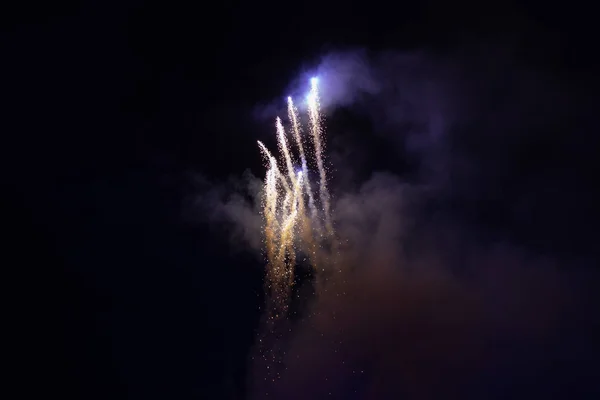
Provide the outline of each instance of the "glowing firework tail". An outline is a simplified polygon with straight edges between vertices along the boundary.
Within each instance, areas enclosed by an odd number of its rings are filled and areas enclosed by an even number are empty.
[[[294,169],[292,165],[292,161],[285,137],[285,131],[280,118],[278,116],[276,120],[276,125],[278,140],[279,147],[284,156],[288,173],[288,176],[292,185],[295,186],[295,182]]]
[[[298,114],[292,98],[288,96],[288,116],[291,122],[295,140],[298,147],[299,152],[301,160],[302,171],[308,171],[306,158],[303,143],[301,136],[301,128],[298,119]],[[316,220],[317,212],[311,187],[308,179],[304,179],[304,184],[308,197],[309,208],[311,211],[311,216]]]
[[[272,264],[276,257],[277,231],[278,226],[276,217],[278,196],[277,187],[276,169],[277,167],[275,158],[270,153],[266,147],[259,141],[258,143],[265,157],[269,163],[269,168],[265,182],[265,195],[263,213],[265,220],[265,239],[267,258],[271,264],[268,269],[270,283],[274,280],[273,272],[276,270],[276,265]]]
[[[319,189],[320,195],[327,232],[329,236],[333,236],[333,229],[330,216],[330,196],[327,187],[327,179],[323,159],[323,153],[322,136],[323,130],[321,124],[321,118],[319,110],[320,105],[318,87],[318,83],[316,78],[311,78],[311,90],[308,99],[309,115],[311,127],[311,132],[315,148],[315,157],[320,176]]]
[[[308,197],[308,208],[310,211],[310,217],[305,214],[305,207],[304,200],[299,201],[299,206],[300,234],[300,238],[304,250],[308,255],[311,265],[315,267],[318,265],[316,244],[314,238],[314,230],[313,228],[316,224],[318,229],[318,212],[315,203],[312,189],[307,174],[308,169],[304,146],[301,134],[302,130],[299,121],[298,111],[293,102],[292,97],[288,97],[288,118],[291,123],[295,141],[299,151],[302,170],[306,175],[303,181],[303,187]]]

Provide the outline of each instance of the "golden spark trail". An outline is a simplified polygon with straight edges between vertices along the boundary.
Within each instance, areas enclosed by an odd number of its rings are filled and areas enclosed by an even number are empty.
[[[333,229],[330,214],[330,196],[327,187],[327,179],[325,169],[323,163],[323,150],[321,138],[322,133],[321,120],[319,109],[319,96],[317,82],[317,78],[311,78],[311,90],[308,98],[309,112],[309,116],[311,124],[311,131],[315,149],[315,155],[320,176],[320,197],[322,204],[325,220],[326,228],[329,236],[333,236]]]
[[[267,173],[265,185],[265,202],[264,206],[265,226],[265,237],[268,261],[272,264],[275,259],[275,251],[277,239],[277,222],[276,213],[278,196],[276,184],[276,161],[262,142],[258,141],[259,146],[265,157],[270,162],[270,167]],[[275,267],[273,264],[271,268]]]
[[[301,200],[301,192],[303,176],[301,172],[299,172],[296,181],[292,203],[290,212],[287,216],[283,223],[278,258],[281,262],[285,262],[286,252],[290,260],[286,270],[286,274],[288,277],[288,281],[293,280],[293,268],[295,264],[295,251],[293,238],[294,230],[298,214],[298,204]]]
[[[296,180],[296,184],[294,192],[294,206],[292,210],[293,219],[292,224],[289,229],[288,248],[289,255],[290,273],[288,281],[291,286],[293,284],[294,274],[294,267],[296,263],[296,251],[294,237],[296,227],[299,215],[303,215],[304,211],[302,192],[303,182],[303,175],[302,171],[299,171]]]
[[[259,146],[269,164],[265,185],[265,203],[263,212],[265,217],[265,238],[268,262],[269,266],[267,270],[268,287],[271,294],[270,319],[273,321],[285,316],[288,308],[290,287],[290,279],[293,279],[293,269],[285,262],[285,258],[281,256],[276,247],[286,248],[291,247],[290,253],[293,252],[292,239],[289,232],[293,232],[293,227],[297,212],[296,208],[297,200],[296,190],[291,191],[285,179],[279,170],[276,159],[270,153],[263,143],[258,141]],[[287,192],[280,209],[283,223],[279,225],[278,204],[279,193],[277,186],[278,181],[282,182]],[[294,264],[296,257],[292,257]]]
[[[276,117],[276,126],[279,150],[283,153],[291,185],[293,188],[295,185],[295,177],[291,159],[285,136],[285,131],[280,118]],[[292,197],[294,196],[292,191],[284,176],[280,172],[280,176],[286,190],[286,195],[284,199],[282,210],[282,219],[285,221],[288,217],[291,210],[291,201],[293,201]],[[281,246],[285,244],[282,239]]]
[[[266,222],[276,223],[276,214],[278,195],[276,184],[277,182],[277,166],[276,161],[262,142],[258,141],[258,143],[265,157],[269,162],[269,169],[267,172],[267,176],[265,186],[266,196],[265,209],[267,217],[271,217]]]
[[[263,152],[267,158],[270,162],[270,167],[274,172],[276,179],[280,181],[287,193],[291,193],[291,189],[287,181],[280,171],[278,167],[275,159],[270,153],[267,149],[262,142],[258,141],[260,147]]]
[[[316,266],[318,263],[316,257],[317,250],[313,234],[313,225],[318,223],[318,212],[315,203],[312,188],[308,179],[308,169],[303,142],[301,135],[301,127],[299,121],[298,111],[294,104],[291,95],[288,98],[288,117],[291,123],[295,140],[300,156],[302,170],[306,176],[303,180],[303,186],[308,197],[308,207],[310,211],[310,218],[305,212],[305,205],[302,198],[299,203],[299,216],[301,225],[300,234],[300,238],[303,248],[308,255],[311,265]]]
[[[287,309],[288,299],[288,285],[285,273],[285,265],[277,258],[277,244],[281,241],[279,232],[280,228],[277,217],[278,194],[277,185],[278,167],[275,159],[260,141],[258,143],[265,156],[269,160],[270,166],[267,175],[265,185],[265,204],[264,208],[265,222],[265,237],[267,257],[269,266],[267,270],[268,288],[271,295],[270,318],[273,319],[284,315]]]
[[[288,172],[288,175],[292,186],[295,186],[296,179],[294,174],[294,170],[286,139],[285,138],[285,131],[280,118],[278,116],[276,119],[276,126],[279,146],[280,150],[284,155],[285,160]]]
[[[302,171],[306,172],[308,171],[306,158],[302,141],[301,134],[300,126],[298,120],[298,113],[296,108],[293,102],[292,97],[288,97],[288,116],[292,124],[295,140],[299,150],[301,161]],[[311,187],[308,179],[304,179],[304,184],[308,197],[309,207],[311,211],[312,216],[316,221],[317,212]]]

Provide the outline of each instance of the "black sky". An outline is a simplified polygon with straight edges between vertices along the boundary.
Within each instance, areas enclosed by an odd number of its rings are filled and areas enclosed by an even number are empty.
[[[249,169],[261,174],[255,141],[270,136],[270,123],[256,119],[256,107],[284,96],[289,83],[327,52],[361,48],[373,55],[385,50],[447,54],[462,46],[502,43],[512,49],[523,64],[563,82],[578,84],[578,99],[597,87],[593,12],[575,7],[537,2],[517,6],[502,2],[399,2],[395,4],[332,2],[159,2],[126,0],[14,4],[2,11],[1,74],[5,228],[10,241],[3,266],[8,273],[7,285],[17,289],[8,302],[16,321],[15,369],[24,373],[22,389],[54,397],[92,399],[120,398],[137,399],[243,399],[247,356],[258,320],[262,298],[261,267],[250,254],[232,252],[219,227],[182,222],[181,202],[196,191],[190,180],[196,173],[216,182]],[[573,240],[560,251],[590,260],[598,253],[589,249],[597,236],[587,211],[593,208],[589,190],[571,191],[574,222],[585,227],[570,234],[540,236],[544,230],[569,230],[569,218],[563,218],[560,227],[544,225],[543,216],[531,219],[532,231],[518,229],[520,241],[542,248]],[[364,162],[372,169],[401,165],[396,173],[408,172],[413,162],[385,152],[389,143],[380,136],[371,143],[371,156]],[[498,214],[494,203],[474,217],[479,224],[497,224],[500,229],[517,230]],[[459,215],[468,201],[482,203],[461,192],[443,205]],[[591,178],[596,164],[573,164],[578,179]],[[362,123],[345,114],[331,120],[342,126]],[[590,155],[598,139],[576,148],[585,150]]]

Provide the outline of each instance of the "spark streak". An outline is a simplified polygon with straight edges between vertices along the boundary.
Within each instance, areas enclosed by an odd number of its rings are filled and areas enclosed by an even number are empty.
[[[295,140],[299,150],[301,161],[302,171],[308,171],[306,158],[303,143],[301,136],[301,129],[300,125],[298,121],[298,113],[293,101],[292,97],[288,97],[288,116],[292,124],[293,131]],[[311,187],[308,179],[304,179],[304,184],[308,197],[309,208],[311,211],[311,215],[316,221],[317,212]]]
[[[311,90],[308,97],[309,115],[311,126],[311,132],[315,148],[315,156],[320,177],[319,188],[320,195],[327,232],[329,236],[333,236],[333,229],[330,216],[330,196],[327,187],[327,179],[323,161],[323,153],[322,136],[323,130],[321,124],[321,118],[319,110],[320,105],[318,87],[318,83],[316,78],[311,78]]]
[[[293,187],[295,184],[295,180],[294,171],[290,154],[285,137],[285,131],[280,118],[277,116],[276,122],[276,126],[278,138],[278,142],[280,150],[284,155],[290,181]]]
[[[276,258],[277,231],[278,225],[276,216],[278,196],[276,184],[276,172],[277,166],[276,161],[262,142],[258,141],[258,144],[267,160],[269,161],[270,167],[267,173],[265,184],[265,197],[263,214],[265,219],[265,238],[267,257],[271,264],[268,270],[270,282],[273,282],[277,278],[272,274],[278,267],[273,263]]]

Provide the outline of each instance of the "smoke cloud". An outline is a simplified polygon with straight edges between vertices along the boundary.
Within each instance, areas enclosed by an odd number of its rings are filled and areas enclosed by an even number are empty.
[[[206,223],[215,228],[216,232],[229,238],[232,250],[239,251],[248,251],[252,253],[258,258],[262,259],[261,253],[262,249],[262,218],[261,214],[262,192],[262,181],[253,175],[251,171],[247,171],[240,177],[232,177],[226,182],[215,183],[200,175],[195,175],[193,179],[193,186],[196,194],[188,199],[184,205],[182,218],[192,223]]]
[[[582,382],[592,361],[589,350],[594,344],[592,333],[595,274],[573,270],[576,265],[562,264],[550,255],[543,256],[509,242],[486,243],[466,228],[438,220],[424,229],[412,214],[419,209],[421,193],[391,174],[377,173],[356,191],[342,194],[335,204],[337,233],[342,239],[340,272],[318,291],[309,304],[309,317],[293,325],[284,362],[287,367],[281,379],[268,388],[268,396],[263,385],[255,385],[261,374],[256,372],[248,386],[255,388],[254,398],[311,398],[372,399],[461,397],[471,398],[516,396],[523,392],[539,396],[563,392],[584,394],[594,386],[592,381]]]
[[[597,125],[589,115],[592,101],[575,86],[560,84],[549,75],[521,64],[510,51],[462,52],[449,58],[418,53],[409,54],[352,52],[327,55],[310,75],[319,75],[326,112],[350,106],[366,110],[373,122],[373,132],[364,133],[383,137],[402,154],[409,154],[418,159],[418,180],[409,183],[400,175],[374,171],[367,180],[343,190],[333,188],[335,228],[341,242],[340,271],[310,299],[308,316],[293,325],[281,380],[270,386],[268,396],[256,381],[261,374],[255,370],[250,383],[254,398],[317,399],[366,399],[503,398],[527,395],[580,397],[598,388],[590,369],[596,344],[594,336],[597,272],[587,267],[595,255],[589,236],[599,222],[593,206],[598,196],[591,189],[591,156],[587,145],[597,142],[588,135]],[[212,188],[202,203],[215,222],[229,221],[234,241],[257,251],[261,248],[260,180],[248,175],[238,189]],[[335,174],[354,176],[350,161]]]
[[[338,234],[348,239],[342,249],[341,271],[312,299],[310,317],[294,326],[285,362],[287,369],[280,381],[273,385],[269,394],[255,392],[256,398],[323,398],[356,399],[432,398],[451,397],[470,398],[515,396],[523,390],[540,396],[573,389],[572,382],[587,373],[583,365],[592,359],[584,352],[593,344],[588,318],[592,315],[591,288],[583,293],[580,278],[552,259],[539,256],[508,243],[485,244],[457,227],[438,227],[416,238],[411,235],[415,221],[410,219],[410,210],[415,206],[404,199],[411,190],[394,177],[376,175],[356,192],[343,195],[336,204]],[[535,376],[543,376],[544,383],[535,380]],[[573,341],[578,341],[578,349],[571,348]],[[507,381],[506,386],[498,387],[500,380]],[[550,366],[558,359],[561,365]]]
[[[290,87],[287,91],[302,99],[306,95],[303,91],[306,86],[306,82],[312,77],[318,77],[320,91],[327,94],[321,98],[321,105],[325,110],[350,105],[359,100],[362,95],[374,95],[380,91],[380,84],[373,74],[373,70],[367,57],[366,51],[354,51],[331,53],[321,58],[317,68],[303,74]]]

